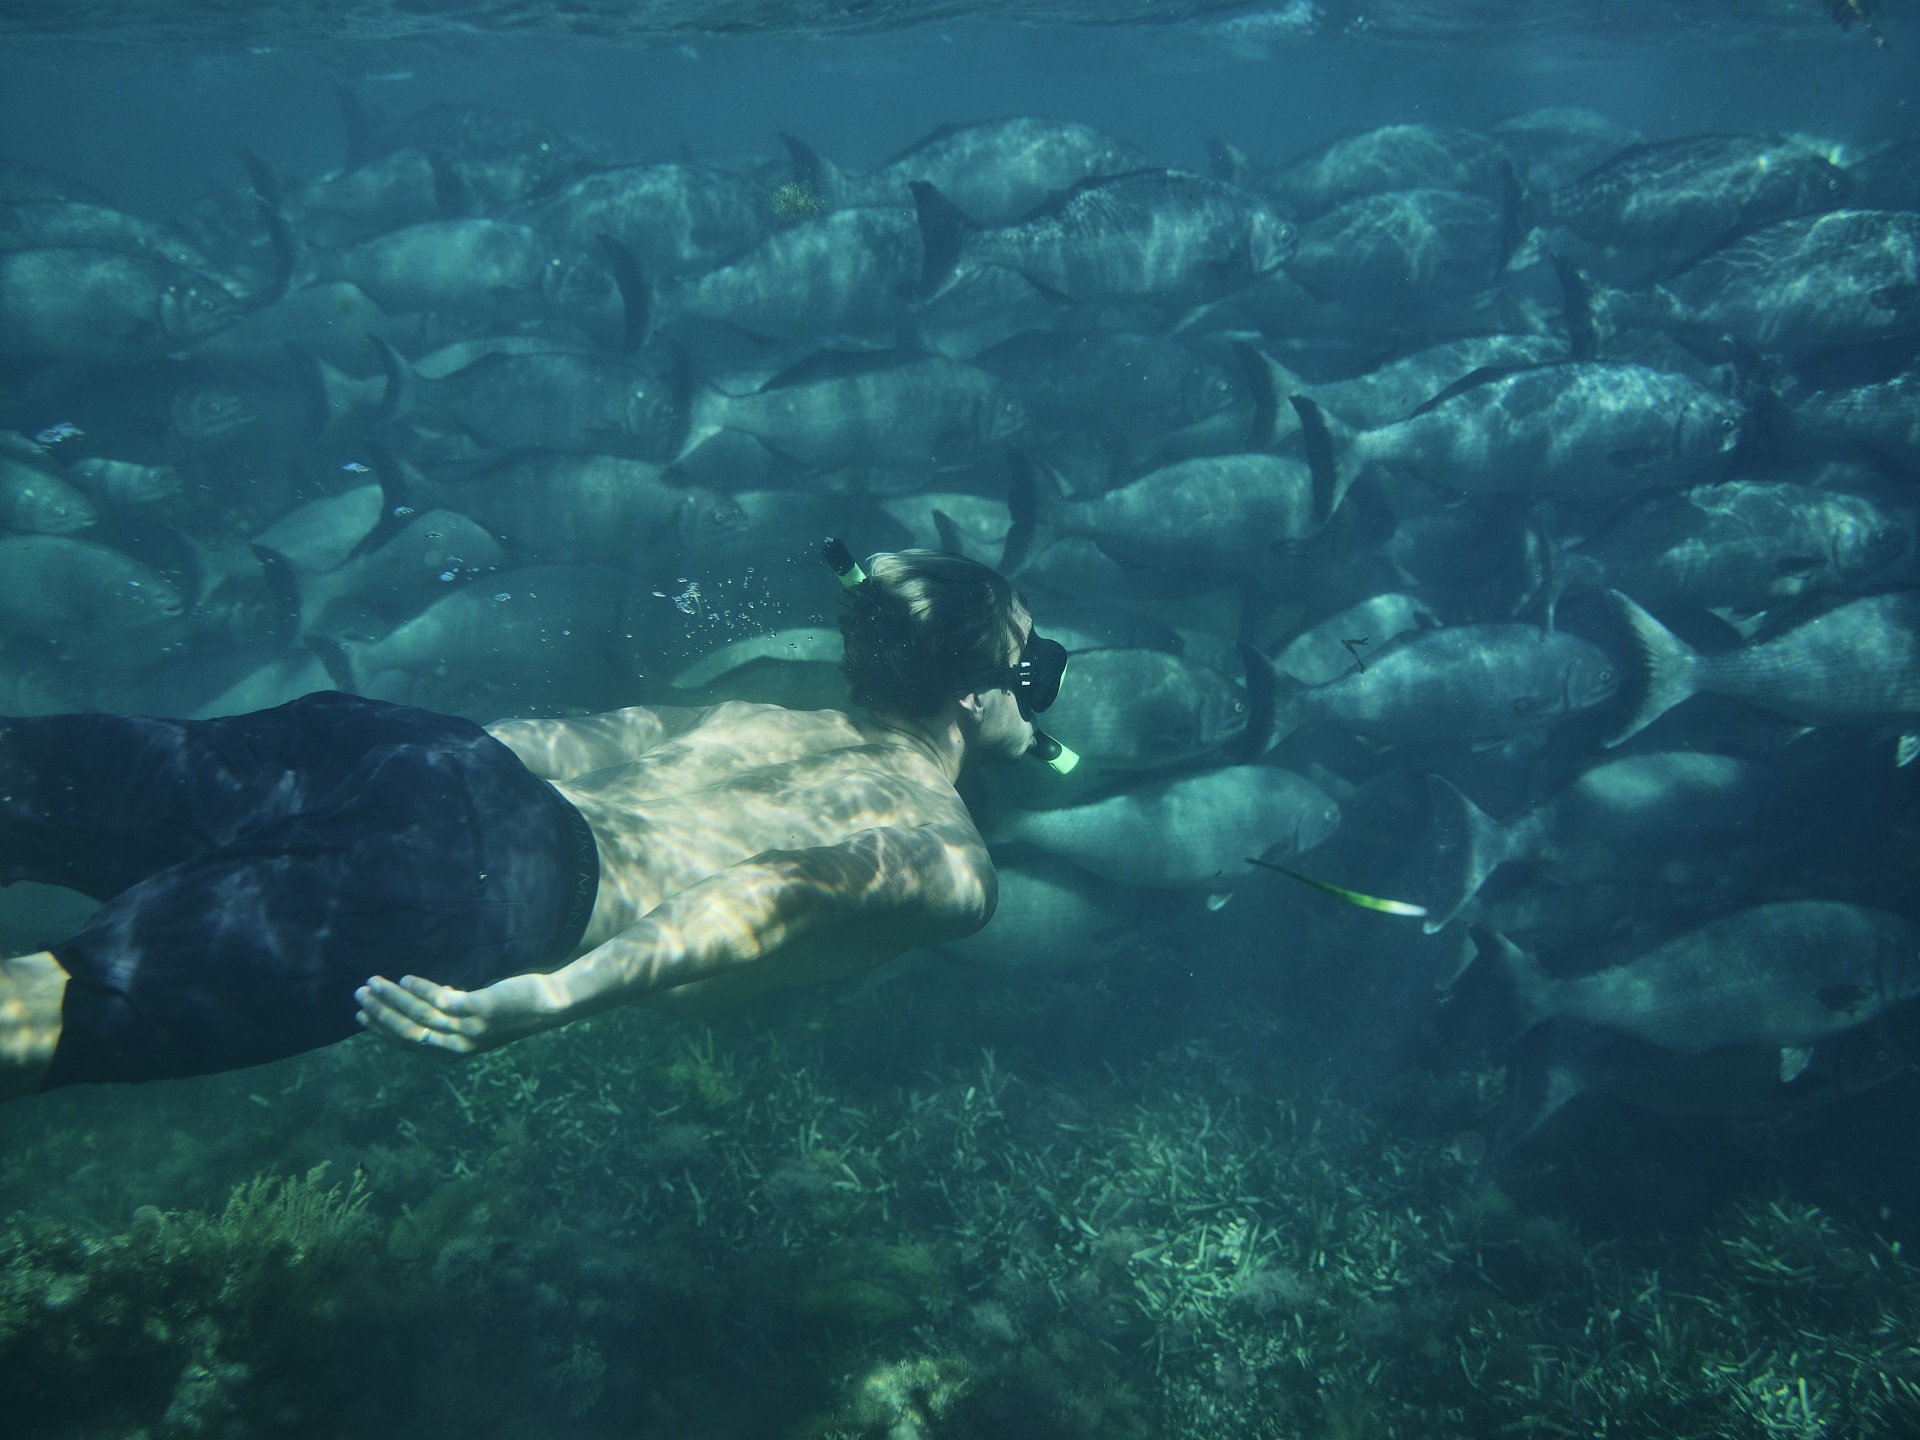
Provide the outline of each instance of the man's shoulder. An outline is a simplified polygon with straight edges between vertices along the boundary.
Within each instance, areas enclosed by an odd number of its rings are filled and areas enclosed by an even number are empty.
[[[840,737],[856,742],[864,739],[864,731],[849,713],[833,709],[802,710],[771,703],[731,700],[706,708],[697,728],[702,730],[769,729],[797,733],[816,733]]]

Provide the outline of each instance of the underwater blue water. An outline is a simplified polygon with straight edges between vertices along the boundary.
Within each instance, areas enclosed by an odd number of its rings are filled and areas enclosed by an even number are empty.
[[[821,542],[956,550],[1008,573],[1073,659],[1046,725],[1083,763],[971,768],[959,789],[1000,870],[1000,913],[975,937],[703,1019],[626,1008],[448,1066],[360,1039],[230,1074],[51,1091],[0,1105],[0,1436],[880,1437],[1897,1436],[1920,1434],[1915,996],[1920,984],[1920,253],[1920,27],[1905,4],[1334,6],[826,7],[0,7],[0,714],[229,715],[334,687],[486,722],[645,705],[848,705]],[[70,937],[103,899],[31,881],[0,889],[0,954]],[[0,823],[0,877],[34,869],[13,818]]]

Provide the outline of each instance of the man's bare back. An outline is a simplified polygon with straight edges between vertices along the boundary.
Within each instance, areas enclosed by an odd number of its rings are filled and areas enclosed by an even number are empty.
[[[796,712],[769,705],[731,703],[705,709],[634,709],[569,721],[507,721],[488,728],[536,774],[548,779],[588,820],[600,854],[600,886],[594,910],[576,956],[594,951],[651,915],[662,925],[703,926],[715,905],[735,912],[755,898],[744,874],[733,874],[696,904],[682,901],[679,918],[655,912],[757,856],[756,876],[795,866],[839,887],[858,873],[862,920],[857,930],[831,926],[743,967],[657,991],[645,1003],[706,1010],[781,987],[836,979],[865,970],[901,951],[970,934],[992,912],[993,870],[971,818],[933,753],[898,733],[835,711]]]

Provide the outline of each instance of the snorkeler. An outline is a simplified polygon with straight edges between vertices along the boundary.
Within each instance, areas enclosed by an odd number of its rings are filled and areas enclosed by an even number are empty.
[[[629,1002],[703,1013],[776,989],[852,976],[907,950],[956,940],[984,926],[996,905],[995,869],[954,783],[968,758],[1072,760],[1031,723],[1056,695],[1066,651],[1034,634],[1023,600],[1001,576],[974,561],[923,550],[876,555],[860,567],[837,541],[826,552],[842,582],[846,672],[861,715],[732,702],[708,708],[633,708],[575,720],[508,720],[483,729],[463,719],[327,691],[260,712],[201,722],[99,714],[0,719],[0,883],[33,880],[75,888],[105,902],[76,936],[39,953],[0,962],[0,1099],[76,1083],[172,1078],[256,1065],[342,1040],[361,1028],[436,1057],[473,1054]]]

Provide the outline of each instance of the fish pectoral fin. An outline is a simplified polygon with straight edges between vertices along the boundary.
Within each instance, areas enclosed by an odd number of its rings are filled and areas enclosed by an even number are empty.
[[[1852,1014],[1872,999],[1873,991],[1867,987],[1855,984],[1836,984],[1820,987],[1816,996],[1823,1007],[1838,1013]]]
[[[1897,737],[1895,753],[1896,768],[1903,768],[1913,762],[1916,758],[1920,758],[1920,733],[1902,733]]]
[[[1813,1059],[1814,1051],[1813,1046],[1787,1046],[1780,1049],[1779,1056],[1779,1079],[1782,1084],[1791,1083],[1807,1070]]]

